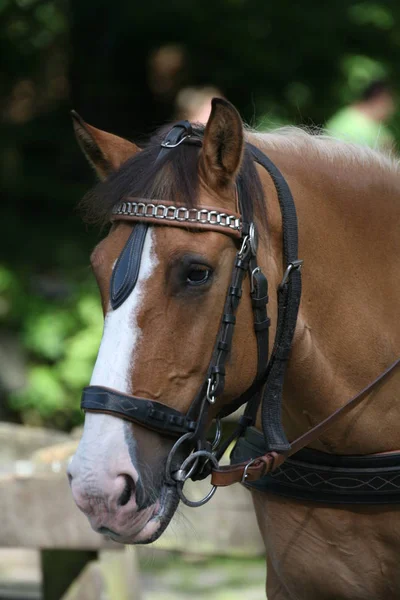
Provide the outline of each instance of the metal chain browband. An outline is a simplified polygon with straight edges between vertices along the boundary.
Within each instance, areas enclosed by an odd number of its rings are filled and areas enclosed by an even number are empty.
[[[228,214],[215,208],[201,207],[203,208],[190,208],[186,206],[180,206],[164,200],[147,200],[144,198],[128,198],[123,202],[115,207],[112,213],[111,221],[141,221],[149,224],[160,225],[169,225],[191,229],[211,231],[218,231],[232,236],[237,239],[241,238],[243,227],[243,222],[240,214]]]
[[[128,199],[113,209],[112,214],[112,220],[116,220],[121,217],[129,217],[133,220],[140,220],[147,221],[151,220],[162,221],[176,221],[180,226],[185,225],[198,227],[211,225],[215,228],[221,228],[221,232],[228,233],[232,232],[236,237],[240,237],[242,229],[242,220],[240,215],[232,215],[213,209],[202,208],[200,209],[181,206],[170,205],[164,201],[158,200],[148,201],[144,199]]]

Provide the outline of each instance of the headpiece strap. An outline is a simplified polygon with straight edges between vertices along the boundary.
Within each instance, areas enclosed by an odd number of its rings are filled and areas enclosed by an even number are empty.
[[[161,143],[161,149],[156,159],[156,163],[157,162],[166,155],[168,150],[176,147],[182,143],[186,140],[190,139],[193,133],[192,127],[190,122],[186,120],[183,120],[176,123],[170,130],[166,135],[164,139]]]

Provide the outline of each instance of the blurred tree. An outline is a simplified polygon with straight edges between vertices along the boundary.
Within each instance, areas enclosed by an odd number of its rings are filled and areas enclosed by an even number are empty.
[[[204,0],[200,2],[148,0],[140,3],[123,0],[0,0],[0,49],[2,60],[0,83],[0,169],[2,184],[0,255],[0,326],[8,335],[19,336],[28,361],[28,386],[12,393],[0,355],[0,392],[5,389],[20,417],[69,427],[78,417],[78,389],[88,380],[98,341],[101,317],[87,266],[89,251],[100,235],[82,226],[74,206],[95,179],[74,142],[68,112],[73,107],[94,125],[142,142],[153,129],[173,117],[175,95],[183,85],[216,85],[235,103],[249,124],[270,127],[279,122],[322,124],[340,105],[350,101],[368,79],[386,74],[397,86],[397,67],[400,61],[400,4],[392,0],[364,1],[339,0],[326,4],[315,0],[268,2],[264,0]],[[400,111],[393,123],[394,134],[398,133]]]

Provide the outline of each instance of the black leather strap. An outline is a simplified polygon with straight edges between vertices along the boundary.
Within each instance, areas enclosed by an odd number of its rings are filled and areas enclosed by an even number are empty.
[[[86,411],[93,411],[111,414],[124,419],[146,426],[146,427],[164,434],[178,437],[186,433],[193,432],[196,427],[196,422],[191,420],[181,413],[174,409],[155,401],[131,396],[100,386],[89,386],[83,389],[81,408]]]
[[[273,351],[268,363],[268,328],[269,322],[266,312],[266,303],[264,312],[261,301],[258,297],[252,298],[255,317],[255,329],[257,338],[258,358],[257,377],[250,388],[230,405],[222,409],[220,416],[226,416],[244,404],[247,404],[243,418],[249,427],[254,424],[260,402],[262,402],[262,422],[267,451],[287,451],[290,446],[283,429],[281,418],[284,375],[296,325],[301,293],[301,271],[295,267],[289,271],[285,282],[277,289],[278,301],[278,318]],[[298,264],[298,246],[297,217],[293,198],[286,181],[281,173],[268,157],[253,145],[248,144],[254,159],[269,172],[276,188],[282,214],[283,230],[283,244],[284,274],[289,266]],[[265,294],[268,301],[268,285],[261,272],[254,280],[256,295],[261,297]],[[240,423],[237,431],[243,431],[243,427]]]
[[[210,405],[210,400],[206,396],[209,378],[214,382],[212,389],[212,395],[216,398],[223,393],[225,382],[225,367],[231,350],[236,319],[236,314],[242,294],[243,282],[249,267],[251,255],[251,249],[248,241],[245,248],[241,247],[236,254],[230,284],[226,298],[219,328],[206,378],[201,388],[190,406],[187,416],[192,419],[197,419],[198,423],[193,440],[205,443],[206,430],[208,425],[207,417]],[[248,225],[243,223],[242,244],[248,234],[249,229]],[[207,471],[203,471],[196,478],[203,478],[207,476]]]
[[[253,425],[255,421],[257,412],[261,399],[263,379],[265,375],[268,363],[269,347],[269,334],[270,320],[267,314],[268,294],[268,283],[267,279],[257,264],[256,258],[254,256],[250,259],[249,268],[249,272],[251,291],[251,296],[254,319],[254,327],[257,344],[257,371],[255,379],[250,389],[231,403],[220,410],[219,417],[222,418],[234,412],[244,404],[247,404],[244,418],[247,426]],[[238,426],[237,434],[241,435],[243,428],[244,422],[240,422]]]
[[[136,284],[140,268],[142,253],[145,240],[148,228],[147,224],[140,222],[134,226],[126,244],[115,265],[112,275],[110,285],[110,300],[113,310],[116,310],[129,296]]]
[[[269,334],[270,320],[267,314],[268,294],[268,281],[262,271],[258,266],[254,256],[250,263],[250,274],[251,296],[254,318],[254,326],[257,342],[257,369],[256,380],[261,379],[265,372],[268,363],[269,347]]]
[[[169,152],[170,150],[179,145],[186,139],[190,138],[192,134],[192,128],[191,123],[186,120],[182,120],[174,124],[174,125],[165,137],[161,145],[161,150],[160,150],[156,159],[156,163],[160,162]]]
[[[291,448],[283,429],[281,414],[282,410],[282,397],[284,377],[295,330],[301,295],[301,276],[300,269],[296,266],[288,271],[292,265],[298,265],[298,231],[297,216],[293,198],[289,187],[285,179],[279,170],[266,155],[254,146],[250,145],[254,159],[269,172],[276,188],[282,216],[283,255],[284,261],[284,274],[288,273],[288,277],[278,289],[278,320],[274,346],[270,359],[265,377],[265,383],[262,402],[262,424],[267,450],[281,452]]]

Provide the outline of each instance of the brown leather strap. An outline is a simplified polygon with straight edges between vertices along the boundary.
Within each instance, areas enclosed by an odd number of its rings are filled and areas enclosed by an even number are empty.
[[[217,486],[227,486],[236,483],[243,483],[256,481],[280,466],[286,458],[283,454],[279,454],[275,452],[271,452],[247,462],[234,465],[223,466],[213,470],[211,480],[212,485]]]
[[[175,221],[171,220],[168,224],[168,226],[182,228],[188,230],[194,230],[197,232],[204,231],[222,233],[230,236],[236,239],[240,239],[241,235],[240,231],[232,230],[228,228],[224,228],[216,224],[215,225],[196,222],[195,223]],[[134,216],[124,215],[114,215],[110,218],[111,222],[117,221],[134,222],[144,222],[150,225],[161,225],[162,223],[159,218],[152,217]]]
[[[356,395],[350,399],[347,403],[317,425],[292,442],[290,450],[279,454],[275,452],[271,452],[246,462],[233,465],[223,466],[213,469],[211,480],[212,485],[219,486],[226,486],[236,483],[243,483],[255,481],[282,465],[285,460],[315,440],[338,421],[342,417],[358,405],[367,395],[370,391],[399,365],[400,361],[400,357],[372,382]]]

